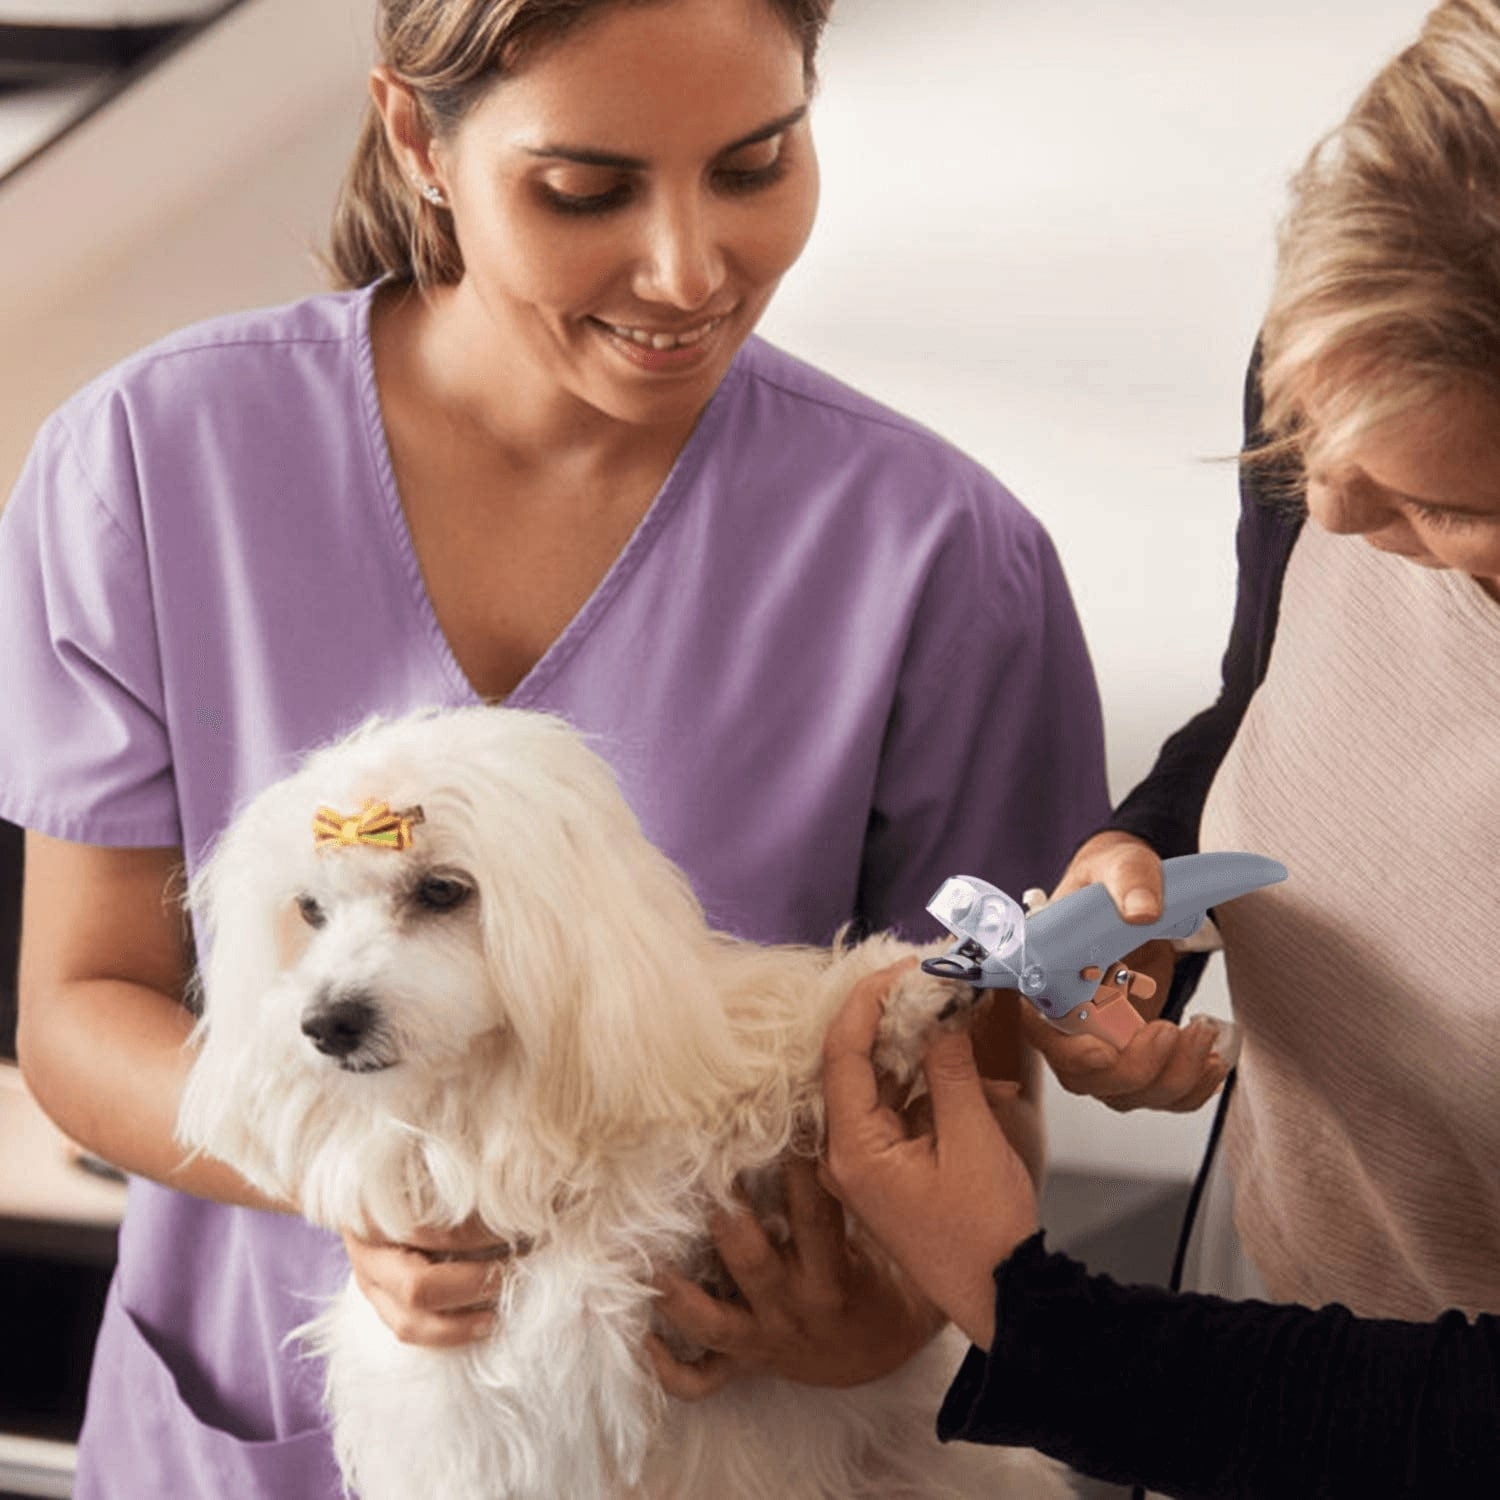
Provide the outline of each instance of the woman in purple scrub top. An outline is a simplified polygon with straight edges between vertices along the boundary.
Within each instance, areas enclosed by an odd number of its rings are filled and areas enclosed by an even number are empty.
[[[63,1129],[132,1177],[118,1270],[98,1340],[76,1497],[336,1498],[340,1495],[315,1368],[287,1338],[349,1270],[403,1340],[458,1345],[490,1327],[497,1265],[482,1225],[385,1246],[317,1231],[210,1160],[183,1161],[172,1130],[192,1020],[182,1001],[193,954],[174,896],[236,809],[309,750],[371,715],[485,700],[561,713],[605,750],[649,834],[684,867],[717,926],[757,940],[826,942],[843,922],[934,937],[923,905],[946,874],[977,870],[1011,890],[1050,883],[1106,810],[1097,692],[1064,577],[1044,530],[994,478],[937,437],[753,337],[755,324],[811,232],[819,185],[808,110],[828,0],[386,0],[368,120],[337,210],[333,249],[341,290],[183,330],[104,374],[48,419],[0,524],[0,691],[23,711],[0,716],[0,815],[28,828],[19,1049],[31,1088]],[[852,1261],[809,1183],[799,1184],[803,1246],[736,1354],[798,1378],[850,1382],[896,1367],[932,1330],[879,1273]],[[1023,1076],[1021,1046],[1007,1015],[983,1041],[990,1067]],[[815,1262],[836,1285],[809,1285],[797,1266]]]

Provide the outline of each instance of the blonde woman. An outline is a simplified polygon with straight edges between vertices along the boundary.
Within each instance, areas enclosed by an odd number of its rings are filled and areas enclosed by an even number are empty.
[[[0,716],[0,815],[28,827],[19,1051],[34,1093],[69,1133],[133,1175],[119,1264],[94,1363],[76,1499],[334,1500],[340,1491],[313,1363],[288,1336],[344,1278],[347,1255],[370,1302],[404,1340],[459,1346],[492,1326],[505,1226],[449,1226],[406,1246],[328,1237],[266,1203],[208,1159],[184,1164],[171,1132],[186,1063],[188,948],[164,893],[180,860],[192,871],[237,807],[314,747],[372,714],[496,699],[567,716],[609,757],[647,831],[685,868],[716,924],[750,938],[825,942],[845,922],[926,932],[924,900],[953,866],[982,869],[1014,890],[1055,879],[1074,843],[1105,814],[1098,698],[1065,582],[1046,534],[996,480],[935,437],[751,336],[812,228],[819,182],[809,114],[825,0],[383,0],[371,112],[338,214],[332,256],[342,291],[189,329],[107,373],[49,420],[0,526],[0,694],[25,710]],[[732,1365],[839,1385],[894,1370],[937,1326],[879,1267],[853,1258],[809,1174],[788,1185],[799,1244],[737,1309]],[[989,1037],[995,1068],[1021,1069],[1014,1019]]]

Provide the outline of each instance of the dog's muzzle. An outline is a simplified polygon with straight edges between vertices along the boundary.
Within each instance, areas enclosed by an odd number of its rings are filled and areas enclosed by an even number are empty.
[[[374,1056],[360,1057],[355,1056],[371,1042],[376,1033],[379,1012],[372,998],[364,992],[321,997],[304,1011],[300,1028],[319,1052],[353,1071],[374,1071],[390,1065],[389,1061]]]

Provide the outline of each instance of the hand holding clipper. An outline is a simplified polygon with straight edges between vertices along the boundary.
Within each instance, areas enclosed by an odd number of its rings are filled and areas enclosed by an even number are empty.
[[[921,965],[929,973],[983,988],[1015,988],[1055,1028],[1073,1034],[1091,1034],[1121,1049],[1144,1024],[1129,997],[1150,998],[1155,984],[1119,965],[1122,955],[1152,938],[1184,939],[1198,930],[1210,908],[1287,877],[1285,866],[1263,856],[1240,852],[1213,852],[1168,859],[1162,863],[1163,905],[1159,922],[1143,925],[1125,923],[1104,885],[1094,884],[1072,893],[1028,918],[1018,903],[994,886],[975,877],[955,876],[942,884],[927,908],[958,939],[950,951]]]

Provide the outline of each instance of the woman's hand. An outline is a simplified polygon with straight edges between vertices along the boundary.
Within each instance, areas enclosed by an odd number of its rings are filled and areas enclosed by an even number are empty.
[[[857,984],[828,1031],[823,1054],[828,1130],[828,1172],[841,1198],[922,1290],[975,1344],[988,1348],[995,1325],[993,1269],[1038,1228],[1036,1196],[1028,1171],[995,1119],[965,1032],[936,1031],[923,1064],[931,1099],[933,1132],[913,1137],[904,1119],[881,1100],[872,1055],[884,1003],[896,971],[887,970]]]
[[[896,1278],[886,1266],[847,1241],[843,1206],[820,1186],[813,1163],[794,1158],[784,1168],[790,1240],[784,1247],[775,1246],[749,1210],[722,1216],[714,1226],[714,1243],[743,1300],[723,1302],[673,1273],[661,1278],[660,1312],[676,1329],[711,1352],[693,1365],[677,1360],[656,1335],[648,1336],[647,1349],[665,1390],[682,1399],[702,1399],[745,1370],[763,1371],[810,1385],[848,1387],[887,1375],[909,1360],[937,1331],[943,1319]]]
[[[1071,1036],[1050,1025],[1030,1005],[1022,1005],[1022,1029],[1027,1041],[1046,1059],[1062,1086],[1070,1092],[1095,1097],[1119,1111],[1149,1108],[1178,1112],[1194,1111],[1218,1091],[1229,1071],[1228,1063],[1214,1050],[1221,1033],[1216,1022],[1203,1017],[1184,1027],[1154,1019],[1168,992],[1176,957],[1169,943],[1157,939],[1143,945],[1121,960],[1126,967],[1155,981],[1155,1005],[1138,1006],[1149,1023],[1122,1050],[1095,1036]],[[1054,901],[1091,883],[1103,883],[1126,922],[1148,926],[1161,918],[1163,895],[1161,860],[1146,842],[1119,830],[1107,830],[1091,838],[1079,849],[1052,896]]]
[[[496,1328],[496,1302],[513,1246],[496,1240],[481,1224],[472,1220],[455,1230],[419,1230],[404,1244],[362,1237],[346,1229],[342,1236],[357,1285],[401,1343],[436,1348],[458,1347],[484,1337]]]

